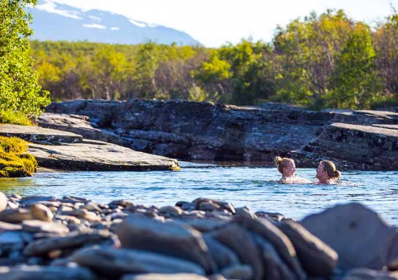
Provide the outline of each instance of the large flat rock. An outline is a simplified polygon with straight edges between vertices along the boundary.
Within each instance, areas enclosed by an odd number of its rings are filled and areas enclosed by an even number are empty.
[[[179,166],[176,160],[165,157],[135,151],[131,149],[113,144],[92,140],[83,140],[79,143],[70,143],[62,145],[29,144],[29,152],[35,156],[39,164],[39,166],[64,170],[101,171],[137,171],[160,170],[174,170]]]
[[[339,129],[348,131],[352,131],[352,133],[358,135],[358,131],[359,132],[374,134],[382,134],[386,136],[398,137],[398,132],[393,129],[388,129],[388,127],[392,128],[396,126],[394,125],[386,125],[388,124],[380,125],[367,126],[363,125],[358,125],[339,123],[335,123],[330,126],[334,129]]]
[[[90,139],[106,142],[115,143],[113,144],[123,145],[123,138],[112,132],[94,127],[89,121],[89,117],[80,115],[75,115],[43,113],[38,119],[38,123],[41,127],[59,130],[66,131],[74,133],[81,135],[85,138]]]
[[[398,131],[398,125],[388,124],[373,124],[373,126],[383,128],[389,129],[396,130]]]
[[[128,148],[100,141],[90,140],[84,140],[82,136],[74,133],[32,126],[6,125],[0,125],[0,135],[11,137],[15,136],[23,139],[29,142],[29,152],[35,156],[38,162],[40,167],[44,167],[72,171],[137,171],[160,170],[175,170],[178,166],[178,161],[166,157],[158,156],[136,151]]]
[[[84,138],[80,135],[74,133],[58,130],[43,128],[42,127],[30,126],[13,125],[5,124],[0,124],[0,136],[14,137],[12,136],[18,137],[30,142],[35,143],[70,143],[79,142]]]

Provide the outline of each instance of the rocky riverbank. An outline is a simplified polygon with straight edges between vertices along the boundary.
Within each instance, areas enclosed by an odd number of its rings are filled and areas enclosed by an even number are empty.
[[[261,162],[271,165],[275,155],[289,155],[294,157],[300,167],[316,167],[320,159],[329,159],[335,161],[340,169],[382,170],[398,170],[398,113],[378,111],[331,111],[317,112],[265,103],[262,107],[240,107],[229,105],[216,105],[207,102],[203,103],[173,100],[167,101],[137,100],[122,101],[78,100],[69,102],[54,103],[46,109],[48,113],[40,117],[39,122],[40,126],[75,132],[87,138],[116,143],[136,150],[169,157],[190,160],[222,161],[229,160],[251,162]]]
[[[129,148],[105,142],[85,139],[80,135],[74,133],[51,129],[30,126],[8,125],[0,125],[0,136],[17,137],[29,142],[29,146],[28,153],[34,155],[40,167],[69,171],[139,171],[162,170],[179,170],[179,165],[177,160],[135,151]]]
[[[174,206],[161,207],[141,205],[127,200],[112,201],[108,204],[98,204],[88,199],[68,196],[59,199],[51,196],[21,197],[15,194],[6,196],[0,192],[0,280],[30,279],[167,280],[219,280],[228,279],[257,280],[266,279],[279,280],[310,279],[314,280],[331,279],[357,280],[361,279],[378,280],[398,279],[398,233],[396,229],[388,225],[374,212],[359,204],[340,205],[309,216],[298,223],[279,214],[260,211],[253,214],[248,207],[236,208],[228,202],[199,198],[191,202],[180,201]]]

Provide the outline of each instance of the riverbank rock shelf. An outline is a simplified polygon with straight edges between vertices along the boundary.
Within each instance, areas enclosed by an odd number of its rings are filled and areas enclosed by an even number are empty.
[[[318,112],[284,106],[240,107],[236,106],[175,100],[164,101],[152,100],[105,101],[96,100],[78,100],[51,104],[38,120],[40,126],[74,132],[90,139],[107,141],[128,147],[138,151],[187,160],[259,162],[271,164],[274,157],[278,155],[283,156],[289,155],[295,158],[301,167],[316,167],[320,159],[327,159],[335,161],[340,169],[383,170],[398,170],[398,113],[379,111],[324,111]]]

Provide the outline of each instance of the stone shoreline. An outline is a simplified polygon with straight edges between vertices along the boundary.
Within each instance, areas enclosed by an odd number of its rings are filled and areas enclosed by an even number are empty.
[[[311,280],[334,279],[357,280],[361,279],[378,280],[398,279],[398,240],[398,231],[386,223],[374,212],[360,204],[354,203],[336,206],[309,216],[301,221],[291,220],[280,214],[261,211],[252,213],[248,207],[236,208],[228,202],[199,198],[191,202],[180,201],[173,206],[160,207],[140,205],[128,200],[119,200],[104,204],[95,203],[89,199],[67,196],[60,198],[49,196],[22,197],[15,194],[6,196],[0,192],[0,280],[28,279],[141,280],[239,280],[282,280],[307,279]]]

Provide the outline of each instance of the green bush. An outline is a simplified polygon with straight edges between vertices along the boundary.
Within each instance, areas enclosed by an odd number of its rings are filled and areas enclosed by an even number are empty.
[[[24,141],[18,138],[0,137],[0,177],[21,177],[32,176],[34,172],[36,172],[38,164],[34,156],[26,153],[28,148],[27,142]]]
[[[31,120],[23,113],[22,112],[2,111],[0,111],[0,123],[7,124],[15,124],[20,125],[31,126],[32,124]]]
[[[31,15],[24,12],[27,6],[36,4],[38,0],[5,0],[0,2],[0,100],[0,111],[6,111],[19,112],[28,116],[36,116],[42,113],[42,109],[50,103],[48,92],[42,90],[38,83],[38,75],[33,69],[33,59],[29,53],[30,45],[28,37],[33,33],[28,24],[32,21]]]

